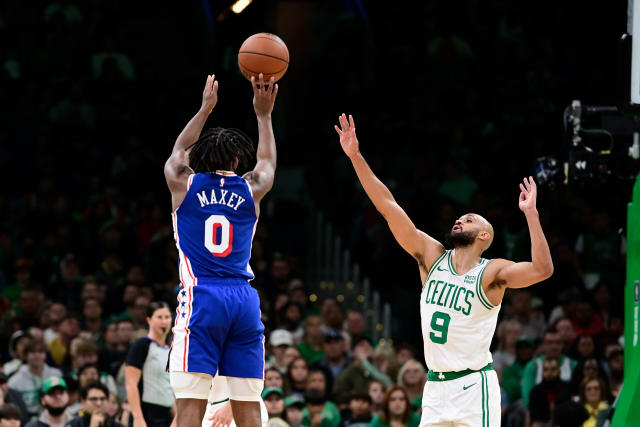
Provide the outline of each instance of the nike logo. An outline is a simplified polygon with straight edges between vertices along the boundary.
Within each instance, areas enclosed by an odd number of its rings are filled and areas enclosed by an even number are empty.
[[[448,272],[450,270],[443,268],[442,269],[439,265],[437,268],[438,271],[444,271]]]
[[[478,383],[474,383],[468,386],[463,386],[463,390],[466,390],[471,387],[475,385],[476,384]]]

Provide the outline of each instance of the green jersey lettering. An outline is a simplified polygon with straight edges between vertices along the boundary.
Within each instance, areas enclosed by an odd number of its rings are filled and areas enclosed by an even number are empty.
[[[465,302],[467,303],[467,307],[465,307],[462,312],[462,313],[468,316],[471,310],[472,304],[472,302],[468,300],[470,296],[473,300],[474,295],[475,295],[473,291],[469,290],[468,289],[465,298]]]

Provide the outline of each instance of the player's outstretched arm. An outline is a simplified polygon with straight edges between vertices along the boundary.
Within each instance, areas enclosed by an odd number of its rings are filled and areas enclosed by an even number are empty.
[[[255,77],[250,78],[254,94],[253,103],[258,123],[259,138],[256,153],[257,162],[255,168],[243,176],[249,182],[254,198],[254,202],[258,203],[271,188],[273,184],[277,158],[275,138],[272,126],[271,116],[278,91],[278,86],[275,82],[273,77],[270,79],[268,87],[265,86],[263,75],[260,73],[257,85]]]
[[[201,107],[194,117],[190,120],[178,137],[175,143],[171,154],[165,164],[164,170],[166,180],[173,197],[174,209],[178,207],[184,198],[186,192],[188,175],[193,171],[189,168],[186,150],[197,141],[205,124],[207,119],[217,102],[218,83],[215,79],[215,75],[209,75],[203,91]]]
[[[383,215],[396,239],[403,249],[415,258],[424,270],[428,271],[432,264],[444,251],[444,247],[437,241],[423,232],[417,229],[406,213],[398,204],[390,191],[375,175],[360,152],[355,130],[355,124],[352,116],[347,117],[343,113],[339,118],[340,126],[334,126],[340,138],[340,143],[345,153],[349,158],[364,189],[378,211]]]
[[[537,188],[533,177],[525,178],[520,185],[521,192],[519,199],[519,207],[525,215],[530,233],[532,262],[515,262],[505,260],[495,260],[499,263],[494,282],[510,288],[519,288],[526,287],[546,279],[552,275],[554,269],[549,247],[541,226],[536,206]]]

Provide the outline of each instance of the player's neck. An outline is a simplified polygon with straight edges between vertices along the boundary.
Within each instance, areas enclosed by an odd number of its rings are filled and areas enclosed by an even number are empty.
[[[474,245],[468,245],[470,246],[455,248],[454,250],[452,259],[453,265],[456,271],[460,274],[465,273],[479,263],[481,258],[480,255],[482,254],[478,250]]]

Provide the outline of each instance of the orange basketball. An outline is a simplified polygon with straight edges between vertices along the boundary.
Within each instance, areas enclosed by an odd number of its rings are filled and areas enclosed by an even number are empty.
[[[264,80],[267,81],[273,76],[276,82],[285,74],[289,64],[289,52],[287,47],[283,41],[278,36],[268,33],[259,33],[251,36],[245,40],[240,48],[238,55],[238,65],[240,70],[245,77],[250,80],[252,76],[258,78],[259,73],[264,74]]]

